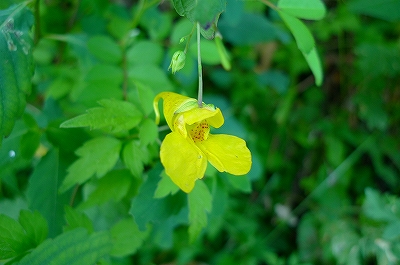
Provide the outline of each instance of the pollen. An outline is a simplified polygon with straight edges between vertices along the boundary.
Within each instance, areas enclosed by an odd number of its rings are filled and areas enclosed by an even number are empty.
[[[199,122],[195,127],[190,130],[190,135],[193,141],[196,142],[200,142],[206,140],[208,137],[210,129],[208,124],[206,120],[202,120],[204,121]]]

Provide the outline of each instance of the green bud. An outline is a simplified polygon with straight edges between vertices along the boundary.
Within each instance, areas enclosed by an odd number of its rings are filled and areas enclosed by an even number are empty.
[[[173,54],[171,62],[169,66],[168,70],[172,68],[172,73],[175,74],[175,73],[183,68],[185,64],[186,55],[185,54],[183,51],[177,51]]]

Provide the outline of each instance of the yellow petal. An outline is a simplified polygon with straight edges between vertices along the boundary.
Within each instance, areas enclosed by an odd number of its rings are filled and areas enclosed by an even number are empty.
[[[156,122],[158,125],[160,115],[159,114],[158,106],[158,102],[162,97],[163,101],[163,109],[164,115],[168,125],[172,130],[173,128],[173,122],[174,116],[176,113],[181,107],[189,102],[195,102],[198,100],[191,98],[176,93],[170,92],[161,92],[154,98],[153,103],[153,107],[155,111],[156,115]]]
[[[199,122],[207,119],[207,122],[213,127],[218,128],[222,126],[224,122],[224,119],[222,114],[219,108],[213,109],[206,108],[202,107],[204,108],[195,108],[187,111],[181,114],[184,118],[184,122],[189,125],[191,125],[197,122]]]
[[[249,150],[246,146],[246,142],[242,139],[235,136],[221,134],[219,135],[209,135],[208,139],[204,141],[196,143],[200,148],[206,155],[209,161],[218,171],[223,172],[225,171],[231,174],[236,175],[240,175],[247,174],[250,170],[252,162],[251,159],[251,154]]]
[[[178,132],[172,132],[167,135],[162,143],[160,150],[160,157],[166,173],[177,186],[188,194],[193,188],[197,179],[201,179],[204,175],[207,164],[207,160],[205,156],[198,147],[184,138]]]

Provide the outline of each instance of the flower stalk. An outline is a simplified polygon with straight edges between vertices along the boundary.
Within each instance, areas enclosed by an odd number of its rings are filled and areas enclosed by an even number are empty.
[[[202,101],[203,95],[203,88],[202,71],[201,56],[200,33],[200,23],[197,22],[197,42],[198,68],[198,79],[199,77],[198,86],[198,104],[199,108],[202,108],[203,106],[203,99]]]

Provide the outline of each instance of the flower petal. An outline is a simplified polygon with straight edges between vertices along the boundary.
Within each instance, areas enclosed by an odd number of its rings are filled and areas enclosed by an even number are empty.
[[[170,92],[161,92],[154,98],[153,103],[153,107],[155,111],[156,115],[156,122],[158,125],[159,119],[158,102],[162,97],[163,101],[163,109],[164,115],[168,125],[171,129],[172,131],[173,127],[173,120],[176,113],[182,106],[190,102],[197,102],[197,100],[192,98],[187,97],[176,93]],[[192,105],[196,107],[196,104]]]
[[[161,161],[165,169],[166,173],[177,186],[185,192],[188,193],[193,189],[196,180],[203,178],[207,164],[207,160],[205,156],[198,147],[184,138],[178,132],[172,132],[167,135],[162,143],[160,150],[160,155]]]
[[[199,122],[207,119],[207,122],[213,127],[218,128],[222,126],[224,122],[224,119],[222,114],[219,108],[214,109],[214,110],[207,108],[202,107],[204,108],[195,108],[187,111],[181,114],[184,118],[184,122],[189,125],[191,125],[197,122]]]
[[[246,146],[246,142],[242,139],[235,136],[221,134],[219,135],[209,135],[208,139],[204,141],[195,143],[206,155],[209,161],[217,170],[221,172],[225,171],[231,174],[236,175],[240,175],[247,174],[250,170],[252,162],[250,150]]]

